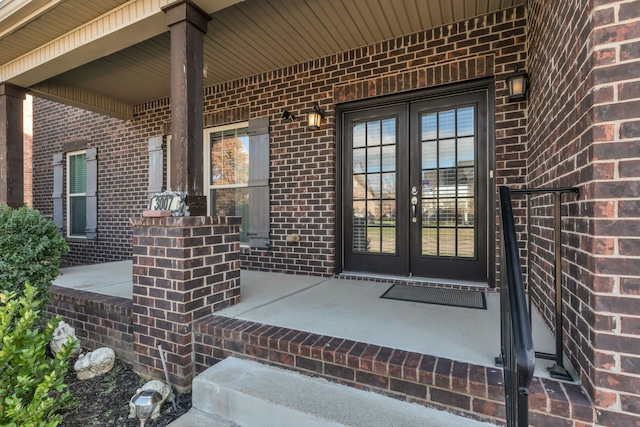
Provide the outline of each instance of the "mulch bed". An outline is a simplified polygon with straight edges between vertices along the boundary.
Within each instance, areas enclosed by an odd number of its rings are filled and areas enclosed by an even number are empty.
[[[136,427],[140,425],[138,418],[128,418],[129,412],[129,401],[136,394],[136,390],[143,385],[146,381],[135,373],[129,365],[117,359],[112,370],[100,376],[86,380],[78,380],[73,369],[74,360],[70,360],[70,371],[65,380],[74,399],[72,406],[59,412],[64,415],[65,419],[59,426],[63,427],[78,427],[82,426],[103,427]],[[154,420],[148,420],[145,427],[164,427],[188,411],[191,406],[191,392],[176,396],[177,411],[174,411],[169,399],[163,405],[160,416]]]

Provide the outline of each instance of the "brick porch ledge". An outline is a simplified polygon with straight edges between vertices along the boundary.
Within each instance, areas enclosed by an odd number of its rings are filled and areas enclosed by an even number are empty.
[[[505,409],[502,385],[503,378],[501,369],[454,361],[449,359],[411,352],[260,323],[212,315],[196,323],[194,328],[195,338],[196,370],[200,372],[229,356],[241,357],[298,371],[309,375],[320,376],[335,382],[444,410],[485,421],[503,424],[505,419]],[[593,426],[594,407],[579,385],[550,379],[535,377],[530,389],[530,425],[540,427],[554,425],[581,427]]]

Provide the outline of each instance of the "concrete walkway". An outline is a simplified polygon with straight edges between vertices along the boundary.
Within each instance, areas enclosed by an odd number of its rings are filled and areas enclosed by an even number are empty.
[[[499,294],[487,293],[487,310],[469,309],[384,299],[378,298],[389,288],[390,284],[345,279],[260,272],[241,270],[242,303],[218,312],[220,315],[259,322],[331,336],[443,357],[492,367],[500,347]],[[127,298],[132,297],[132,265],[130,260],[110,263],[61,269],[62,275],[54,281],[55,285]],[[554,353],[554,340],[536,311],[534,313],[534,343],[537,351]],[[553,364],[549,361],[538,361],[537,375],[547,376],[545,368]]]

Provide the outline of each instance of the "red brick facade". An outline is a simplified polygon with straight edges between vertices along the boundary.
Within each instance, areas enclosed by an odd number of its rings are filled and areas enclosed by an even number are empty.
[[[335,104],[467,81],[485,77],[495,79],[496,184],[524,182],[523,156],[526,139],[524,113],[525,103],[506,104],[504,77],[516,68],[525,66],[525,8],[517,8],[438,28],[262,74],[210,87],[205,89],[204,124],[208,127],[268,116],[271,120],[270,146],[271,247],[269,251],[254,251],[241,259],[245,268],[308,274],[329,275],[335,273],[336,163]],[[149,137],[168,134],[170,115],[168,98],[136,107],[134,121],[124,122],[43,100],[36,100],[34,131],[36,141],[34,168],[34,205],[46,214],[51,214],[52,171],[51,155],[65,150],[65,144],[76,141],[98,149],[98,242],[71,240],[71,252],[67,259],[69,265],[125,259],[131,256],[129,219],[139,215],[146,203],[148,159],[147,142]],[[284,108],[299,116],[314,100],[327,112],[327,122],[320,130],[309,132],[302,121],[284,122],[280,117]],[[286,235],[295,230],[302,239],[298,245],[286,244]]]
[[[638,178],[640,174],[640,60],[640,7],[637,0],[554,1],[532,0],[526,8],[520,7],[226,83],[205,89],[204,121],[206,128],[266,116],[270,118],[270,196],[271,250],[253,252],[240,258],[245,268],[331,276],[337,268],[336,213],[337,141],[335,107],[353,101],[486,78],[494,81],[495,185],[539,187],[580,186],[579,200],[565,195],[563,249],[564,322],[563,340],[572,367],[576,369],[597,409],[596,426],[640,426],[640,281],[638,225]],[[148,138],[169,133],[169,100],[165,99],[136,107],[134,120],[124,122],[43,100],[35,100],[33,190],[33,206],[51,216],[52,155],[80,146],[98,147],[98,241],[70,240],[69,264],[92,263],[132,258],[132,218],[139,217],[147,202]],[[241,339],[225,339],[237,325],[216,325],[212,324],[199,331],[201,365],[227,354],[244,353],[261,360],[284,364],[305,363],[309,371],[350,382],[358,386],[375,388],[374,380],[385,383],[377,390],[390,394],[399,392],[458,410],[500,417],[500,400],[488,397],[489,383],[479,384],[485,394],[472,392],[479,385],[467,377],[463,381],[469,393],[462,398],[435,391],[436,399],[426,391],[433,385],[398,377],[379,377],[370,369],[317,361],[310,361],[296,350],[280,348],[280,343],[250,332]],[[553,242],[550,197],[532,197],[532,262],[527,271],[535,301],[548,322],[553,325]],[[534,383],[532,398],[536,425],[590,425],[588,414],[576,415],[571,396],[562,401],[535,400],[556,393],[554,384],[540,391]],[[308,131],[301,121],[285,122],[280,119],[284,108],[299,116],[315,101],[327,111],[327,122],[319,131]],[[530,81],[528,101],[507,103],[505,77],[517,67],[528,70]],[[293,230],[302,236],[299,245],[287,244],[285,238]],[[525,205],[514,208],[519,225],[525,224]],[[390,372],[398,368],[390,360],[381,365]],[[550,419],[563,410],[571,420]],[[300,331],[272,331],[295,338]],[[524,256],[527,237],[519,231]],[[480,408],[484,399],[494,412]],[[212,331],[222,336],[205,335]]]
[[[158,348],[159,344],[167,354],[166,365],[172,384],[181,389],[189,387],[195,374],[193,332],[195,322],[213,313],[240,301],[239,217],[191,217],[141,218],[134,219],[133,240],[133,343],[135,352],[134,369],[147,377],[163,378],[163,368]]]
[[[528,114],[529,124],[528,170],[530,186],[581,186],[582,194],[576,203],[571,198],[564,225],[563,271],[565,328],[563,334],[572,365],[577,368],[597,407],[599,426],[640,426],[640,316],[639,283],[637,225],[640,214],[638,201],[640,105],[640,42],[640,4],[636,1],[600,1],[587,3],[532,1],[529,10],[529,72],[531,80]],[[536,234],[542,237],[534,243],[535,260],[532,265],[532,280],[535,284],[537,300],[547,307],[548,315],[553,295],[547,284],[551,283],[552,237],[548,230],[549,198],[535,201],[538,220]]]

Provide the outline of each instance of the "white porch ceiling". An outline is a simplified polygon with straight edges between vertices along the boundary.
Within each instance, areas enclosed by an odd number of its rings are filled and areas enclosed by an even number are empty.
[[[474,17],[525,3],[525,0],[247,0],[243,1],[195,0],[197,4],[207,3],[205,11],[231,5],[212,13],[205,40],[204,53],[208,71],[205,86],[271,70]],[[58,64],[59,70],[53,75],[25,71],[10,77],[7,81],[32,88],[36,94],[120,117],[129,116],[131,111],[125,107],[170,96],[170,55],[168,27],[144,40],[114,51],[102,46],[103,55],[85,55],[71,51],[67,62],[71,67],[66,69]],[[0,21],[0,81],[3,67],[21,57],[27,56],[51,41],[69,34],[87,22],[106,16],[116,8],[124,8],[128,3],[152,4],[154,0],[49,0],[38,0],[34,6],[43,5],[17,23],[6,20]],[[115,104],[125,105],[114,109]]]

